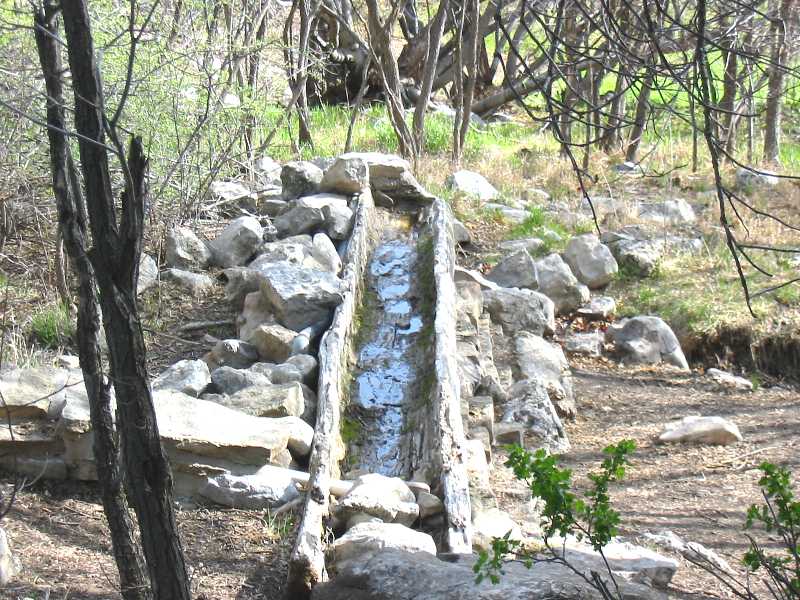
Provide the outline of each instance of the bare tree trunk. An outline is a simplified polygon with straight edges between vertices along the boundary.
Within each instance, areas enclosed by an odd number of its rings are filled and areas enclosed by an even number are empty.
[[[89,254],[96,275],[110,357],[111,376],[116,393],[119,427],[126,474],[125,483],[127,495],[137,515],[153,596],[158,600],[189,600],[191,596],[185,561],[172,507],[172,476],[161,444],[145,363],[146,350],[136,305],[136,287],[142,242],[144,209],[147,192],[147,162],[140,139],[132,139],[127,160],[112,124],[108,122],[103,111],[103,95],[85,0],[62,0],[67,46],[75,96],[75,127],[80,136],[79,147],[89,223],[94,246]],[[125,179],[118,222],[109,168],[106,130],[111,140]]]
[[[794,0],[780,0],[779,11],[777,15],[773,14],[772,31],[773,39],[770,60],[770,67],[765,119],[765,130],[763,158],[765,162],[780,163],[780,135],[782,111],[781,101],[783,94],[785,69],[787,65],[788,49],[786,41],[788,24],[790,13]]]
[[[144,561],[135,540],[134,531],[123,490],[111,410],[109,388],[104,382],[100,344],[100,320],[94,270],[87,254],[86,209],[65,131],[67,127],[64,115],[64,102],[61,76],[63,72],[59,48],[55,6],[50,4],[34,13],[36,40],[47,92],[47,117],[53,187],[59,215],[59,230],[79,283],[78,297],[79,303],[76,334],[79,348],[79,359],[89,402],[90,416],[94,439],[94,456],[103,505],[111,536],[112,547],[120,579],[121,592],[124,600],[147,600],[151,596],[144,569]]]
[[[635,162],[642,136],[643,135],[650,109],[649,99],[653,82],[654,75],[652,70],[648,70],[643,81],[637,102],[636,110],[634,118],[634,124],[632,129],[626,154],[626,161]]]

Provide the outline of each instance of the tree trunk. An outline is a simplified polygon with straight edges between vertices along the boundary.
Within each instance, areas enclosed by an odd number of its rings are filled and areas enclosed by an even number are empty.
[[[134,536],[134,530],[123,491],[112,418],[109,389],[103,380],[100,344],[100,322],[94,270],[86,252],[86,208],[65,132],[67,128],[64,112],[61,59],[57,40],[56,11],[51,3],[34,14],[36,40],[47,92],[47,122],[54,195],[57,203],[61,235],[79,284],[78,296],[79,302],[76,333],[79,350],[79,359],[89,402],[90,416],[94,439],[94,454],[102,501],[111,536],[112,547],[120,579],[121,593],[125,600],[148,600],[151,596],[144,570],[144,562]]]
[[[626,161],[635,162],[638,150],[648,117],[650,109],[649,99],[653,81],[653,71],[649,69],[642,83],[637,103],[633,126],[626,154]]]
[[[766,106],[764,144],[763,158],[765,162],[780,164],[780,135],[782,111],[781,103],[784,87],[784,71],[787,65],[788,49],[786,42],[788,23],[793,0],[780,0],[779,13],[773,14],[772,31],[773,39],[770,57],[770,66]]]
[[[189,600],[191,596],[182,547],[177,531],[172,504],[172,476],[160,440],[145,364],[145,346],[136,305],[136,286],[142,242],[144,209],[147,192],[147,164],[140,138],[132,140],[127,160],[113,127],[107,128],[125,179],[125,189],[121,199],[121,212],[118,224],[109,169],[105,129],[109,124],[103,113],[103,93],[91,35],[90,21],[85,0],[62,0],[67,46],[75,96],[75,127],[80,136],[79,147],[89,223],[94,244],[89,256],[96,275],[110,357],[111,377],[116,393],[118,420],[126,475],[125,482],[127,495],[137,515],[154,599]]]

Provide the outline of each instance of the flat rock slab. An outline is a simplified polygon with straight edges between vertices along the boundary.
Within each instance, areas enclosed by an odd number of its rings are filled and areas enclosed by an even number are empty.
[[[234,508],[241,508],[254,510],[278,507],[300,496],[294,481],[287,470],[266,466],[253,475],[238,476],[225,473],[207,479],[206,483],[199,490],[200,495],[218,504]]]
[[[48,417],[57,418],[69,395],[84,393],[82,373],[53,367],[34,367],[25,369],[14,369],[0,373],[0,391],[5,402],[7,414],[12,418],[25,418],[44,419]]]
[[[330,318],[330,311],[342,301],[341,282],[336,276],[329,272],[306,269],[289,265],[273,265],[262,270],[263,278],[261,285],[262,294],[269,304],[279,322],[286,327],[298,332],[305,328]]]
[[[667,424],[664,431],[658,438],[660,442],[691,443],[719,445],[726,445],[742,441],[742,436],[737,426],[730,421],[718,416],[687,416],[680,420]]]
[[[333,543],[330,551],[331,565],[334,570],[354,561],[361,562],[373,555],[388,549],[396,549],[411,552],[422,552],[427,554],[429,559],[436,556],[436,546],[432,537],[424,532],[416,531],[397,523],[363,522],[351,528],[348,532]]]

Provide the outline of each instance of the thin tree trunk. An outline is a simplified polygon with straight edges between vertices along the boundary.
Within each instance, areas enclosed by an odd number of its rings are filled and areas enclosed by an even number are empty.
[[[637,103],[633,126],[626,154],[626,161],[635,162],[642,136],[643,135],[650,108],[649,101],[653,80],[653,71],[649,69],[642,84]]]
[[[151,596],[144,569],[144,561],[135,540],[134,531],[123,490],[110,402],[109,387],[104,383],[100,343],[100,322],[94,270],[86,251],[86,208],[65,132],[67,127],[64,112],[61,57],[57,41],[56,10],[51,3],[34,14],[36,40],[47,92],[47,122],[54,195],[57,203],[61,235],[79,284],[78,296],[79,300],[76,335],[79,349],[79,359],[89,402],[90,414],[94,440],[94,455],[103,506],[110,532],[113,551],[120,579],[121,593],[125,600],[148,600]]]
[[[765,132],[763,158],[765,162],[780,164],[780,135],[782,111],[781,103],[784,89],[784,72],[787,63],[788,51],[786,40],[789,15],[794,0],[781,0],[778,14],[773,16],[772,28],[773,38],[773,43],[770,55],[770,67],[765,117]]]
[[[118,420],[126,475],[125,482],[127,495],[137,515],[153,596],[158,600],[189,600],[191,596],[182,546],[177,530],[172,503],[172,476],[161,444],[145,363],[146,350],[136,305],[136,287],[142,242],[144,209],[147,192],[147,163],[139,138],[132,140],[128,158],[123,155],[113,127],[109,129],[125,179],[125,190],[122,196],[120,218],[118,223],[109,169],[105,130],[108,123],[103,113],[103,95],[85,0],[62,0],[67,46],[75,96],[75,127],[80,136],[79,147],[89,221],[94,246],[89,254],[96,275],[110,357],[111,376],[116,393]]]

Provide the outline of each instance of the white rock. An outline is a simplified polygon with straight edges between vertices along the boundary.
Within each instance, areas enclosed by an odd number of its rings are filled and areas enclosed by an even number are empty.
[[[736,183],[739,188],[745,188],[751,186],[761,186],[770,187],[778,185],[780,180],[776,172],[762,169],[751,170],[743,167],[737,170],[736,177]]]
[[[568,314],[587,302],[591,296],[587,286],[580,283],[571,271],[569,267],[558,254],[553,253],[535,262],[538,291],[545,295],[553,301],[556,314]]]
[[[498,262],[485,277],[500,286],[508,288],[521,288],[536,289],[538,288],[536,264],[530,255],[526,250],[518,250]]]
[[[654,203],[644,203],[640,205],[639,214],[640,219],[660,224],[686,224],[695,222],[696,218],[695,212],[690,204],[682,199],[677,198]]]
[[[254,331],[247,341],[255,346],[258,351],[260,359],[264,361],[276,363],[281,363],[288,359],[291,355],[292,347],[292,343],[297,334],[296,332],[277,324],[270,324],[257,326]]]
[[[257,362],[259,357],[257,349],[253,345],[238,339],[228,339],[218,341],[204,360],[215,368],[223,366],[229,366],[235,368],[246,368]]]
[[[401,479],[394,477],[388,477],[378,474],[366,474],[356,479],[350,491],[340,498],[334,510],[336,516],[345,520],[351,515],[357,513],[365,513],[378,518],[387,523],[398,523],[409,526],[416,521],[419,515],[419,509],[414,494]]]
[[[432,537],[425,533],[416,531],[397,523],[363,522],[354,526],[332,544],[330,552],[332,566],[336,569],[344,568],[346,564],[354,562],[362,562],[377,553],[392,549],[401,550],[412,553],[423,552],[430,554],[434,561],[436,553],[436,546]]]
[[[19,571],[19,567],[12,553],[11,547],[4,529],[0,527],[0,586],[4,586],[8,584]]]
[[[645,538],[659,546],[679,553],[691,561],[708,563],[709,565],[726,573],[733,574],[734,572],[726,560],[715,552],[696,542],[686,542],[670,530],[665,530],[658,534],[647,532],[644,534]]]
[[[573,384],[568,362],[561,347],[545,340],[541,337],[527,332],[519,332],[514,341],[514,347],[517,366],[521,374],[522,379],[534,380],[542,383],[545,387],[551,400],[558,410],[560,415],[574,417],[576,412],[574,399]]]
[[[165,254],[166,264],[172,267],[187,270],[206,268],[211,261],[211,252],[204,241],[202,240],[188,227],[177,227],[168,233],[165,240]]]
[[[501,421],[505,423],[517,423],[525,425],[528,433],[533,439],[532,449],[545,448],[552,453],[566,453],[570,448],[570,444],[567,434],[544,385],[536,380],[523,380],[514,384],[508,391],[509,398],[502,408]]]
[[[500,324],[506,335],[513,335],[521,331],[526,331],[540,335],[552,334],[555,328],[554,305],[553,301],[543,294],[531,290],[511,288],[500,288],[494,290],[488,289],[483,291],[484,307],[491,317],[492,322]]]
[[[589,333],[570,333],[565,337],[565,344],[566,352],[572,354],[580,354],[597,357],[601,355],[605,336],[602,332],[591,332]]]
[[[615,343],[617,350],[625,355],[631,362],[655,364],[664,361],[685,370],[689,369],[688,364],[676,336],[668,325],[660,317],[650,316],[639,316],[628,319],[624,319],[610,327],[607,332],[607,337]]]
[[[338,275],[342,267],[342,263],[336,248],[329,237],[323,233],[316,233],[313,237],[312,257],[326,270]]]
[[[349,158],[342,158],[340,157],[326,170],[322,179],[320,187],[322,191],[329,191],[341,194],[356,194],[369,188],[369,168],[366,162],[362,159],[357,157]]]
[[[257,250],[262,243],[263,229],[256,217],[244,216],[233,220],[228,225],[209,245],[212,255],[212,260],[215,265],[225,268],[244,264]]]
[[[166,269],[162,274],[162,279],[175,284],[197,297],[214,287],[214,281],[209,275],[197,273],[175,268]]]
[[[510,540],[521,541],[523,538],[522,532],[518,524],[510,517],[508,513],[497,508],[490,508],[486,510],[479,510],[473,517],[473,546],[478,550],[490,551],[493,538],[502,538],[508,534]]]
[[[181,360],[168,368],[152,381],[152,390],[170,390],[180,392],[195,397],[199,396],[211,381],[209,369],[206,363],[202,360]]]
[[[292,478],[286,470],[269,466],[265,466],[253,475],[236,476],[229,473],[224,473],[212,478],[208,478],[206,483],[199,491],[200,495],[218,504],[234,508],[241,508],[253,510],[278,507],[298,497],[299,493]]]
[[[328,272],[318,271],[285,265],[274,265],[262,270],[264,278],[261,282],[261,291],[279,322],[286,327],[298,332],[307,327],[317,324],[330,318],[330,311],[341,302],[341,282],[336,276]]]
[[[722,387],[730,388],[738,390],[751,391],[753,390],[753,383],[749,380],[715,368],[711,368],[706,371],[707,376]]]
[[[451,189],[476,197],[480,200],[484,201],[491,200],[499,196],[498,190],[487,181],[486,178],[479,174],[468,170],[459,170],[447,178],[446,183]]]
[[[158,266],[154,259],[146,253],[142,253],[140,258],[139,267],[139,273],[137,283],[137,295],[142,293],[148,289],[152,288],[156,283],[158,279]]]
[[[564,253],[564,258],[578,280],[587,285],[590,289],[594,289],[605,286],[613,280],[618,271],[618,265],[611,252],[594,234],[585,234],[572,238],[569,242]]]
[[[212,195],[226,201],[234,202],[235,201],[255,197],[249,188],[238,182],[232,181],[215,181],[211,183],[209,190]]]
[[[576,312],[578,315],[591,320],[604,320],[615,314],[616,308],[616,303],[613,298],[606,296],[601,296],[590,299],[589,303],[579,308]]]
[[[282,191],[283,199],[288,200],[316,193],[323,178],[323,172],[319,167],[310,162],[304,161],[295,161],[285,164],[282,168],[280,177],[282,185]]]
[[[717,416],[687,416],[680,420],[665,425],[664,431],[658,438],[660,442],[693,443],[720,445],[726,445],[742,441],[742,436],[737,426],[728,420]]]

